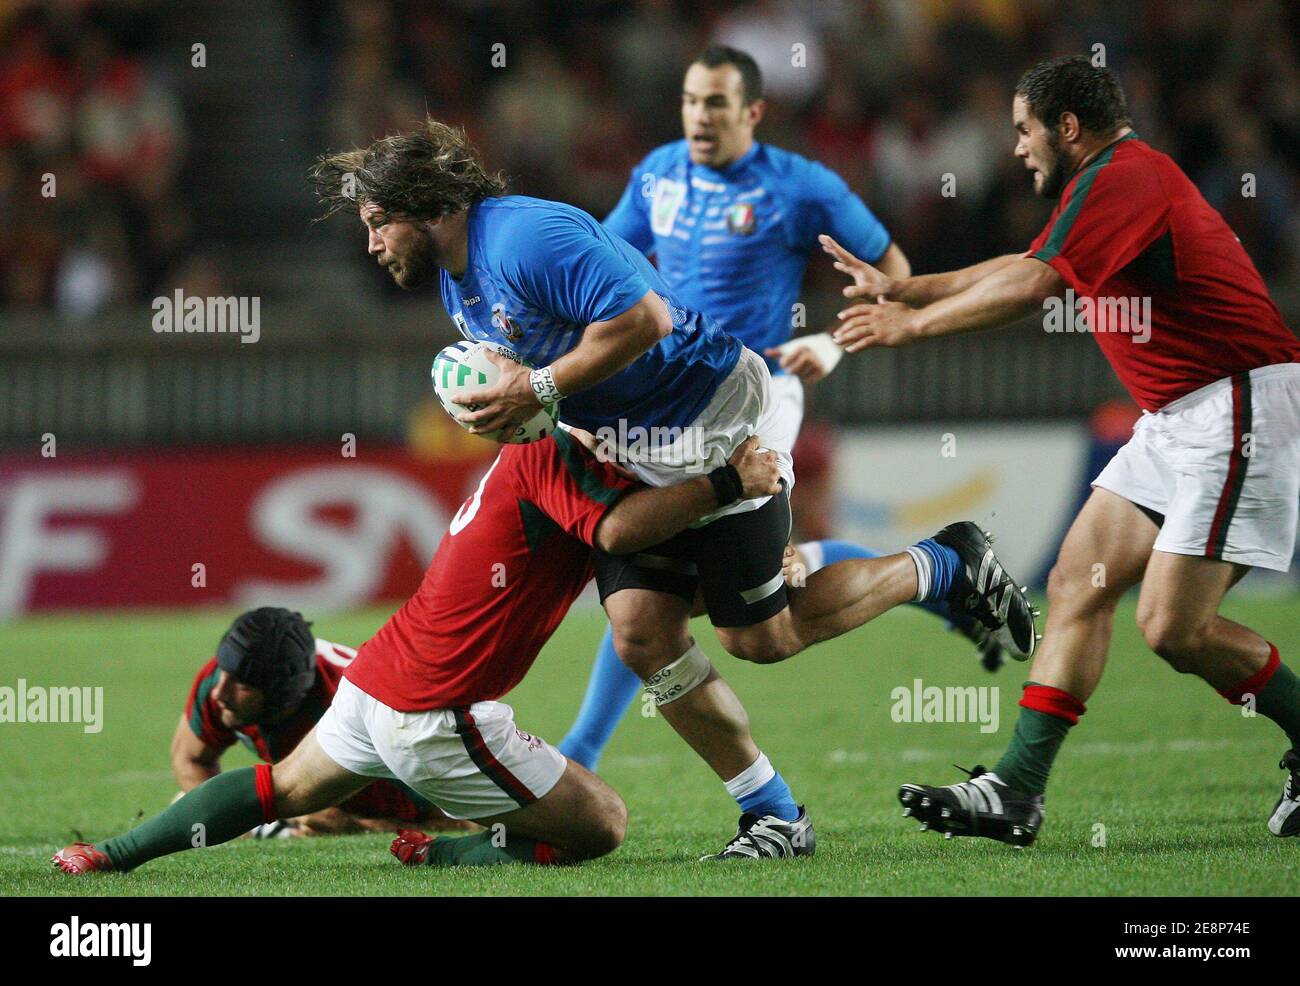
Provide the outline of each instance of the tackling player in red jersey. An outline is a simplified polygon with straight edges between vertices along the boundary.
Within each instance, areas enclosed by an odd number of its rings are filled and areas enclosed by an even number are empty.
[[[308,814],[345,801],[377,778],[400,780],[455,818],[478,820],[492,829],[467,837],[432,839],[418,832],[402,832],[392,847],[401,862],[452,865],[575,862],[609,853],[623,841],[627,810],[611,787],[540,739],[515,727],[512,708],[496,700],[521,680],[570,605],[592,577],[592,548],[627,554],[659,543],[725,504],[707,475],[662,488],[640,488],[563,430],[541,443],[505,446],[477,489],[454,517],[419,590],[360,651],[344,673],[332,705],[282,762],[220,773],[186,794],[162,813],[122,835],[97,844],[76,843],[55,854],[53,863],[68,874],[130,869],[161,855],[229,841],[261,823]],[[750,436],[730,459],[736,498],[770,495],[780,487],[776,457]],[[714,672],[707,683],[738,709],[738,700]],[[738,738],[755,751],[746,727]]]
[[[1253,567],[1287,571],[1294,550],[1300,485],[1300,344],[1283,321],[1259,274],[1230,228],[1171,159],[1143,142],[1129,125],[1123,93],[1114,74],[1079,55],[1042,62],[1021,77],[1012,103],[1018,156],[1033,173],[1037,193],[1060,201],[1025,255],[1004,256],[951,273],[892,279],[827,241],[823,244],[855,282],[844,294],[873,301],[847,309],[835,337],[850,351],[999,326],[1077,296],[1101,349],[1143,413],[1130,440],[1093,482],[1093,492],[1066,536],[1048,583],[1049,615],[1011,746],[992,772],[976,767],[969,781],[949,786],[904,785],[899,795],[907,813],[948,834],[982,835],[1026,846],[1034,840],[1042,818],[1042,796],[1053,759],[1104,672],[1115,606],[1127,590],[1142,581],[1136,621],[1148,645],[1177,671],[1198,674],[1232,703],[1247,704],[1282,727],[1292,746],[1281,762],[1289,777],[1267,826],[1275,836],[1300,835],[1300,681],[1263,636],[1218,614],[1224,595]]]
[[[315,637],[302,615],[283,608],[264,607],[241,613],[221,639],[216,654],[197,673],[171,744],[171,762],[181,795],[220,773],[221,755],[238,741],[267,764],[284,759],[316,724],[332,702],[344,673],[355,657],[355,649]],[[339,806],[252,829],[253,837],[328,835],[367,831],[396,831],[416,825],[437,830],[473,828],[467,823],[446,819],[436,807],[401,783],[380,778]]]

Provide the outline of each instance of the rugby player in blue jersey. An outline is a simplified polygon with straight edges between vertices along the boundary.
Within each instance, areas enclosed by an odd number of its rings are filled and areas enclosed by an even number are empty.
[[[782,557],[789,538],[790,436],[782,440],[766,362],[707,316],[687,306],[642,253],[579,208],[507,193],[503,179],[486,171],[461,131],[428,119],[421,128],[381,139],[367,148],[324,157],[312,173],[329,211],[356,211],[365,227],[369,254],[405,289],[438,284],[444,306],[464,337],[508,346],[530,366],[499,358],[500,377],[492,387],[463,396],[461,421],[483,435],[508,432],[546,405],[558,403],[562,424],[595,436],[596,447],[649,487],[663,487],[707,475],[718,507],[670,540],[629,556],[593,552],[597,585],[620,651],[643,678],[663,715],[724,781],[744,812],[740,832],[719,857],[787,857],[812,852],[813,840],[807,813],[795,809],[789,789],[751,740],[745,711],[689,634],[688,618],[699,593],[723,647],[740,659],[772,664],[908,601],[946,601],[1029,653],[1035,641],[1032,612],[974,523],[959,522],[893,556],[850,559],[815,573],[800,588],[786,588]],[[782,480],[775,493],[748,499],[730,457],[756,433],[772,452]],[[532,538],[555,537],[556,526],[520,507]],[[459,513],[448,537],[464,526]]]
[[[766,356],[776,411],[761,436],[774,447],[792,448],[804,417],[804,384],[818,381],[833,369],[843,353],[826,332],[792,341],[800,289],[809,261],[820,254],[819,234],[857,247],[849,250],[892,277],[908,277],[910,263],[878,218],[835,172],[800,155],[755,140],[755,130],[765,112],[761,71],[751,55],[725,45],[707,48],[688,68],[683,84],[681,109],[684,138],[653,150],[633,169],[624,193],[603,224],[653,260],[680,305],[708,314],[749,349]],[[592,771],[620,720],[642,687],[634,653],[629,668],[619,658],[610,629],[602,641],[579,714],[559,748]],[[978,620],[950,614],[946,602],[922,603],[976,642],[986,669],[995,670],[1002,662],[1003,648]],[[798,546],[805,574],[847,558],[875,557],[875,552],[844,541],[818,541]]]

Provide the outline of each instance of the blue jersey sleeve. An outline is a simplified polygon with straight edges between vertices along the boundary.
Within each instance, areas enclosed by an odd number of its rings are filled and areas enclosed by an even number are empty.
[[[638,165],[632,172],[628,183],[620,199],[614,208],[606,217],[603,224],[614,233],[648,256],[653,252],[654,239],[649,220],[647,198],[644,193],[645,178],[642,171],[642,166]]]
[[[563,212],[521,211],[502,237],[509,243],[499,265],[503,275],[521,295],[559,321],[583,326],[612,318],[630,309],[652,288],[630,260],[577,217]],[[585,217],[594,227],[596,220]]]
[[[796,232],[799,246],[812,250],[818,247],[817,235],[829,234],[854,255],[870,263],[878,261],[890,246],[891,238],[885,227],[839,175],[819,163],[808,161],[801,181],[802,193]]]

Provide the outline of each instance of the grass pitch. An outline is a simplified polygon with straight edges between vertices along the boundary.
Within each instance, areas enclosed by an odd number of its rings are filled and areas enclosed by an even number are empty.
[[[780,665],[755,668],[723,654],[704,622],[695,631],[748,707],[757,739],[813,814],[819,843],[813,859],[762,865],[700,865],[695,858],[722,845],[734,830],[737,809],[716,779],[663,722],[633,706],[607,753],[601,772],[628,802],[628,842],[610,857],[575,868],[405,869],[389,856],[382,835],[235,843],[160,859],[133,872],[74,880],[52,872],[47,856],[75,837],[104,838],[163,808],[176,791],[168,764],[168,743],[197,667],[209,657],[232,613],[65,615],[28,618],[4,626],[0,651],[0,686],[104,686],[103,731],[87,735],[79,724],[0,724],[0,893],[8,895],[542,895],[811,894],[1290,895],[1300,841],[1272,838],[1264,826],[1283,779],[1276,765],[1287,741],[1269,720],[1243,717],[1198,680],[1176,675],[1144,647],[1133,625],[1131,602],[1121,612],[1109,670],[1083,721],[1067,741],[1048,793],[1046,824],[1037,844],[1024,853],[980,839],[944,840],[901,818],[895,791],[902,780],[949,784],[961,777],[951,764],[995,763],[1012,731],[1024,667],[1014,665],[987,676],[970,648],[924,612],[904,610]],[[576,711],[603,623],[598,613],[573,612],[510,701],[521,727],[558,742]],[[893,688],[911,688],[916,677],[927,686],[999,686],[999,729],[984,734],[977,723],[904,723],[891,717]],[[1225,613],[1270,637],[1290,661],[1300,660],[1300,628],[1293,598],[1232,600]],[[318,620],[318,634],[358,645],[389,615],[386,609]],[[227,755],[226,767],[252,762],[237,748]]]

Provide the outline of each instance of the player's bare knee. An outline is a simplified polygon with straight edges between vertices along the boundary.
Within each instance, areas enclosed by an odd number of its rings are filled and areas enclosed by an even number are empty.
[[[621,846],[625,838],[628,816],[625,804],[616,793],[605,804],[595,842],[596,855],[601,856],[612,852]]]
[[[689,637],[673,633],[634,632],[622,633],[616,631],[614,638],[615,649],[622,663],[643,680],[658,672],[678,657],[689,645]]]
[[[626,837],[627,809],[620,796],[606,785],[602,784],[599,790],[594,791],[589,801],[589,812],[584,819],[579,832],[575,833],[566,848],[568,856],[575,860],[595,859],[613,852],[620,847]]]
[[[310,791],[305,778],[295,762],[292,755],[271,768],[271,776],[277,817],[286,818],[309,813],[313,809],[305,806],[310,797]]]
[[[340,802],[365,785],[364,779],[338,768],[329,761],[322,762],[319,758],[325,756],[310,737],[298,745],[285,759],[269,767],[277,817],[283,818],[312,813]],[[331,769],[322,769],[326,764]]]
[[[1181,673],[1194,673],[1196,669],[1195,658],[1199,655],[1204,635],[1204,628],[1163,609],[1139,610],[1137,617],[1138,626],[1148,646],[1175,670]]]
[[[1054,610],[1070,605],[1076,601],[1080,580],[1077,574],[1073,573],[1058,561],[1049,571],[1047,582],[1047,592],[1049,605]]]
[[[791,657],[801,649],[798,641],[785,634],[758,631],[754,633],[751,627],[745,631],[724,633],[719,629],[719,637],[725,649],[733,656],[741,660],[758,664],[772,664],[781,662]]]

